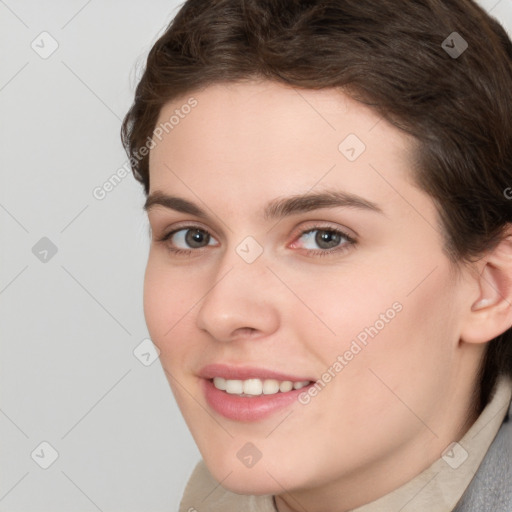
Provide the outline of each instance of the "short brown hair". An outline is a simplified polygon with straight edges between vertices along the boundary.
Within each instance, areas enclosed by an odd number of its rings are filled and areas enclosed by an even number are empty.
[[[512,43],[501,25],[472,0],[187,0],[149,53],[144,73],[136,89],[135,100],[123,122],[121,135],[135,176],[149,193],[149,156],[140,157],[138,151],[152,135],[162,106],[167,102],[215,83],[266,79],[305,89],[338,88],[373,108],[388,121],[416,138],[418,167],[414,172],[415,181],[435,202],[443,226],[446,252],[454,262],[475,258],[497,245],[512,219],[512,203],[504,192],[512,186]],[[475,407],[480,411],[487,402],[500,373],[512,375],[512,328],[488,343],[479,376],[480,388]],[[461,55],[449,54],[457,42]]]

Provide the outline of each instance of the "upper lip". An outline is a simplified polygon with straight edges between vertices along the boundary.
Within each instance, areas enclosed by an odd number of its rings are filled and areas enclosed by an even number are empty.
[[[316,380],[308,377],[292,375],[268,369],[248,366],[232,366],[218,363],[216,364],[209,364],[203,367],[199,372],[199,376],[206,379],[211,379],[215,377],[219,377],[230,380],[265,379],[273,379],[281,381],[288,381],[297,382],[312,381]]]

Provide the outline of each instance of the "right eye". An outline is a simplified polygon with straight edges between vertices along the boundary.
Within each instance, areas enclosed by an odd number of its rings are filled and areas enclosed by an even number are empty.
[[[159,241],[161,242],[165,242],[171,252],[178,254],[190,254],[195,250],[201,249],[209,245],[216,245],[212,243],[213,237],[205,230],[196,226],[186,226],[170,232],[163,236]]]

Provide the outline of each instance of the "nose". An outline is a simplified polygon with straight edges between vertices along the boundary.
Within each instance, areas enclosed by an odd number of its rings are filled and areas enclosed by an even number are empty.
[[[279,295],[276,280],[272,273],[266,266],[262,257],[250,264],[245,262],[233,251],[232,255],[228,257],[218,266],[218,270],[214,273],[199,307],[196,317],[196,324],[198,328],[207,332],[216,340],[226,342],[242,337],[265,337],[276,331],[279,326]]]

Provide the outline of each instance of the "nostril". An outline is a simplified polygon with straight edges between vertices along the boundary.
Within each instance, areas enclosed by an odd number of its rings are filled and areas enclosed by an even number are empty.
[[[254,328],[246,327],[242,327],[244,328],[239,328],[236,330],[236,334],[241,335],[245,335],[252,336],[257,330]]]

